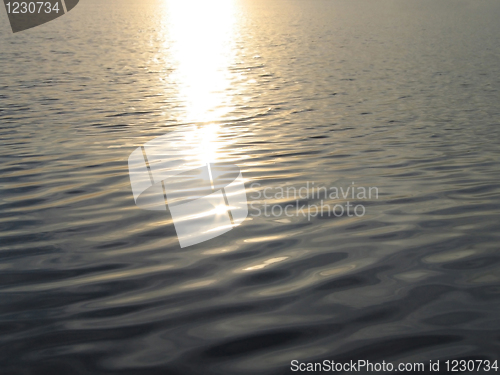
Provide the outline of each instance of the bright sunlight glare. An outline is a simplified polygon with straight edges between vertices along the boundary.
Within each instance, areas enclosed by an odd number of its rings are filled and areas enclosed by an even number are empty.
[[[235,11],[234,0],[214,0],[210,1],[198,0],[167,0],[167,11],[169,39],[172,44],[169,48],[169,52],[176,63],[173,77],[178,93],[178,100],[184,104],[185,110],[181,112],[179,120],[190,122],[208,122],[218,120],[231,110],[231,99],[227,92],[230,87],[229,72],[228,68],[233,60],[233,52]]]

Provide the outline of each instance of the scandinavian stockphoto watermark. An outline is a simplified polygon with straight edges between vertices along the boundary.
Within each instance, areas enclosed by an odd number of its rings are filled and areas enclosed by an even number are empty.
[[[197,244],[209,240],[229,231],[243,222],[248,215],[247,200],[243,178],[239,167],[230,163],[211,163],[209,137],[211,133],[194,127],[189,131],[175,131],[154,139],[133,151],[128,160],[130,181],[135,201],[140,208],[153,211],[169,211],[174,225],[181,248]]]
[[[311,181],[299,186],[268,186],[263,189],[262,184],[255,182],[250,185],[251,192],[250,197],[250,216],[255,217],[261,216],[268,217],[305,217],[309,222],[312,218],[321,217],[339,217],[343,216],[354,217],[363,217],[366,213],[365,201],[379,199],[379,191],[377,187],[356,186],[354,181],[350,186],[328,186]]]

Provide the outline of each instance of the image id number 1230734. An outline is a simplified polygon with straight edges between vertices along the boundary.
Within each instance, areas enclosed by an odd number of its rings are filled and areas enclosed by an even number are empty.
[[[39,13],[59,13],[59,7],[57,2],[53,5],[49,2],[7,2],[6,5],[7,11],[8,13],[17,14],[22,13],[20,14],[32,13],[30,14]]]
[[[498,361],[496,360],[492,362],[488,360],[449,360],[445,361],[447,372],[463,372],[467,371],[471,372],[476,371],[498,371],[499,367],[498,365]]]

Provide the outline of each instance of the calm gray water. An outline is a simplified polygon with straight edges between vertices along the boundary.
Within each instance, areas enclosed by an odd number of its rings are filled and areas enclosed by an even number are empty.
[[[366,360],[377,362],[424,362],[453,359],[500,360],[500,167],[500,2],[493,0],[321,0],[107,1],[87,0],[56,21],[13,35],[5,12],[0,10],[0,361],[2,374],[290,374],[290,362]],[[242,225],[214,239],[181,250],[171,217],[167,213],[146,211],[135,206],[126,163],[133,149],[173,130],[189,133],[192,123],[200,131],[208,129],[217,159],[239,165],[246,182],[250,216]],[[265,203],[278,212],[288,204],[319,205],[322,198],[278,196],[279,187],[303,187],[308,185],[330,187],[376,187],[379,196],[326,198],[327,204],[362,204],[366,214],[306,217],[297,209],[291,216],[262,214]]]

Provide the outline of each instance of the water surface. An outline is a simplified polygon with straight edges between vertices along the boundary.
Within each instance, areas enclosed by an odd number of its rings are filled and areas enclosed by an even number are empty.
[[[500,3],[492,0],[353,1],[333,0],[108,1],[89,0],[54,22],[13,35],[4,12],[0,12],[0,173],[0,364],[5,374],[259,374],[290,373],[290,361],[357,360],[404,362],[456,359],[500,359],[500,258],[498,254],[500,194],[499,144],[500,136]],[[304,187],[309,183],[330,187],[377,187],[379,196],[368,199],[329,199],[327,203],[357,202],[366,208],[365,216],[251,216],[237,228],[212,240],[181,250],[170,215],[142,210],[134,204],[126,159],[135,148],[173,130],[191,132],[193,124],[201,132],[211,128],[213,151],[220,161],[238,164],[246,181],[248,201],[255,206],[296,204],[290,197],[252,198],[280,187]],[[300,204],[319,204],[320,199],[308,196]]]

